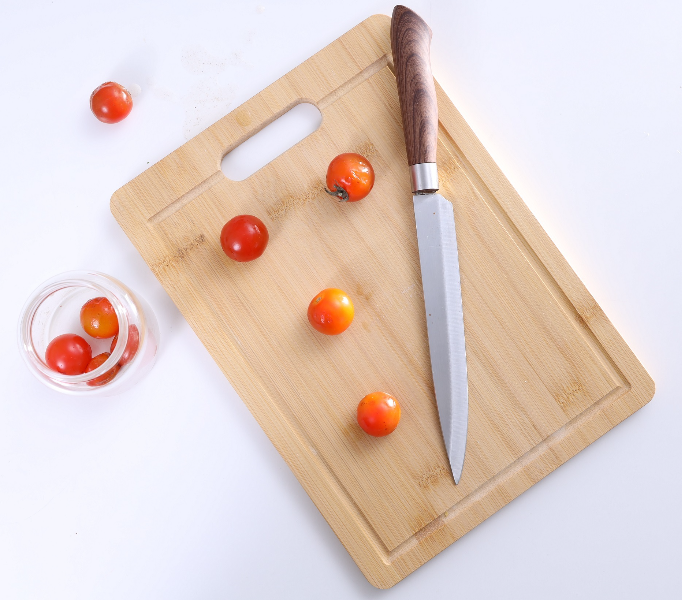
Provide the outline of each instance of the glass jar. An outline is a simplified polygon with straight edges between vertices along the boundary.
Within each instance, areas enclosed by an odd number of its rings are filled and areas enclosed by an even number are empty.
[[[23,307],[19,323],[18,340],[21,354],[30,371],[44,384],[60,392],[83,396],[108,396],[123,392],[144,377],[153,365],[159,341],[159,330],[155,316],[146,302],[122,283],[106,274],[89,271],[74,271],[61,274],[46,281],[33,292]],[[80,321],[80,311],[84,303],[95,297],[106,297],[112,305],[117,315],[119,330],[114,348],[105,362],[90,372],[77,375],[66,375],[49,368],[44,359],[48,343],[61,334],[71,333],[79,335],[91,345],[93,357],[109,351],[114,339],[97,339],[90,336],[83,330]],[[118,369],[115,377],[101,386],[94,382],[102,375],[108,374],[116,365]]]

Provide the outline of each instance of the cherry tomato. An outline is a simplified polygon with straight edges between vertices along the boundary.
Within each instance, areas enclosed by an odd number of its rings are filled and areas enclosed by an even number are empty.
[[[263,222],[255,216],[249,215],[239,215],[227,222],[222,229],[220,239],[222,248],[228,257],[239,262],[247,262],[255,259],[262,255],[267,245],[269,238],[268,230]]]
[[[327,192],[343,201],[352,202],[360,200],[367,196],[373,187],[375,178],[374,171],[368,160],[361,155],[354,153],[344,153],[334,158],[329,165],[326,177]]]
[[[99,120],[105,123],[112,124],[119,122],[126,118],[132,110],[133,104],[132,97],[126,88],[114,82],[108,82],[101,85],[94,90],[90,98],[90,106],[93,113]]]
[[[87,386],[99,386],[104,385],[112,380],[113,380],[120,368],[119,363],[102,375],[87,382]],[[107,361],[110,355],[110,354],[106,352],[98,355],[92,358],[85,369],[85,373],[96,369]]]
[[[339,289],[334,288],[330,288],[322,291],[316,295],[309,305],[307,313],[309,321],[314,328],[322,333],[329,335],[336,335],[341,333],[349,327],[354,317],[354,307],[352,302],[345,292]]]
[[[401,414],[401,409],[397,400],[392,396],[383,392],[374,392],[364,397],[359,404],[357,411],[357,419],[358,423],[363,430],[370,435],[377,437],[386,436],[395,430],[399,422]]]
[[[83,305],[80,312],[80,320],[83,328],[87,334],[95,338],[102,339],[106,339],[117,335],[119,328],[118,319],[115,310],[107,298],[103,297],[98,297],[90,300]]]
[[[118,362],[119,365],[125,365],[133,359],[138,348],[139,344],[139,332],[137,326],[133,324],[130,324],[128,330],[128,337],[125,349],[121,357]],[[113,353],[116,347],[118,336],[115,336],[111,344],[110,353]]]
[[[46,364],[52,369],[60,373],[68,375],[76,375],[84,373],[86,368],[92,357],[92,349],[88,342],[83,338],[75,334],[64,334],[58,336],[51,341],[46,348],[45,357]]]

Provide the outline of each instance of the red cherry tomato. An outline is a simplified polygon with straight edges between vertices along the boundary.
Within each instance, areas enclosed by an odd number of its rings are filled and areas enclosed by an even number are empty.
[[[376,392],[367,395],[361,401],[358,406],[357,413],[357,419],[358,423],[363,430],[370,435],[377,437],[386,436],[395,430],[399,422],[401,414],[401,409],[397,400],[392,396],[383,392]]]
[[[343,201],[352,202],[360,200],[367,196],[373,187],[375,178],[374,171],[368,160],[361,155],[354,153],[344,153],[334,158],[329,165],[326,177],[327,192]]]
[[[268,230],[263,222],[255,216],[249,215],[239,215],[227,222],[222,229],[220,238],[221,246],[227,256],[239,262],[247,262],[255,259],[262,255],[267,245],[269,238]]]
[[[88,335],[100,339],[106,339],[117,335],[119,328],[118,319],[115,310],[107,298],[103,297],[98,297],[90,300],[85,303],[81,309],[80,314],[80,320],[83,328]]]
[[[125,349],[118,363],[120,365],[125,365],[133,359],[138,348],[140,339],[137,325],[131,324],[128,329],[128,337]],[[110,353],[113,353],[116,347],[118,336],[115,336],[110,347]]]
[[[120,368],[119,363],[102,375],[87,382],[87,386],[99,386],[104,385],[112,380],[113,380]],[[85,370],[86,373],[96,369],[107,361],[110,355],[110,354],[106,352],[98,355],[91,359]]]
[[[99,120],[105,123],[112,124],[119,122],[126,118],[132,110],[133,104],[132,97],[126,88],[114,82],[108,82],[101,85],[94,90],[90,98],[90,106],[93,113]]]
[[[92,349],[88,342],[80,336],[73,334],[64,334],[58,336],[51,341],[46,348],[45,357],[46,364],[53,370],[66,375],[76,375],[84,373],[86,368],[92,357]]]
[[[354,307],[352,302],[345,292],[339,289],[334,288],[330,288],[322,291],[316,295],[309,305],[307,312],[307,316],[309,321],[314,328],[320,332],[329,335],[336,335],[341,333],[349,327],[354,317]]]

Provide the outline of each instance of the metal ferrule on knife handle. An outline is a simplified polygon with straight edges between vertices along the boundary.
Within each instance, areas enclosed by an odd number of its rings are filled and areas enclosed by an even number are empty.
[[[394,8],[391,25],[391,44],[401,110],[408,162],[411,172],[411,178],[414,193],[435,193],[439,188],[436,163],[438,123],[437,100],[430,64],[430,46],[432,31],[418,15],[406,7],[399,5]]]
[[[436,163],[432,162],[430,163],[419,163],[410,166],[411,181],[413,194],[424,194],[437,192],[439,188],[438,173]]]

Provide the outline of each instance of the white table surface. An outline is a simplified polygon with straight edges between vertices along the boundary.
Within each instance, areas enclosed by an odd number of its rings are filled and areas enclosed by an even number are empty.
[[[4,2],[0,18],[0,173],[2,177],[0,341],[0,599],[369,598],[677,598],[680,590],[680,371],[681,367],[680,174],[680,5],[662,0],[570,3],[553,0],[464,2],[415,1],[411,6],[433,27],[433,73],[654,379],[658,389],[652,402],[393,588],[379,592],[368,583],[112,217],[108,199],[117,188],[374,12],[391,14],[391,2],[231,1],[96,2]],[[103,270],[134,288],[149,301],[159,317],[162,339],[157,365],[143,384],[118,397],[87,401],[57,394],[36,381],[23,365],[16,347],[16,323],[22,303],[39,282],[62,271],[84,268]],[[141,86],[132,114],[118,126],[101,125],[88,110],[88,97],[95,86],[110,79]]]

